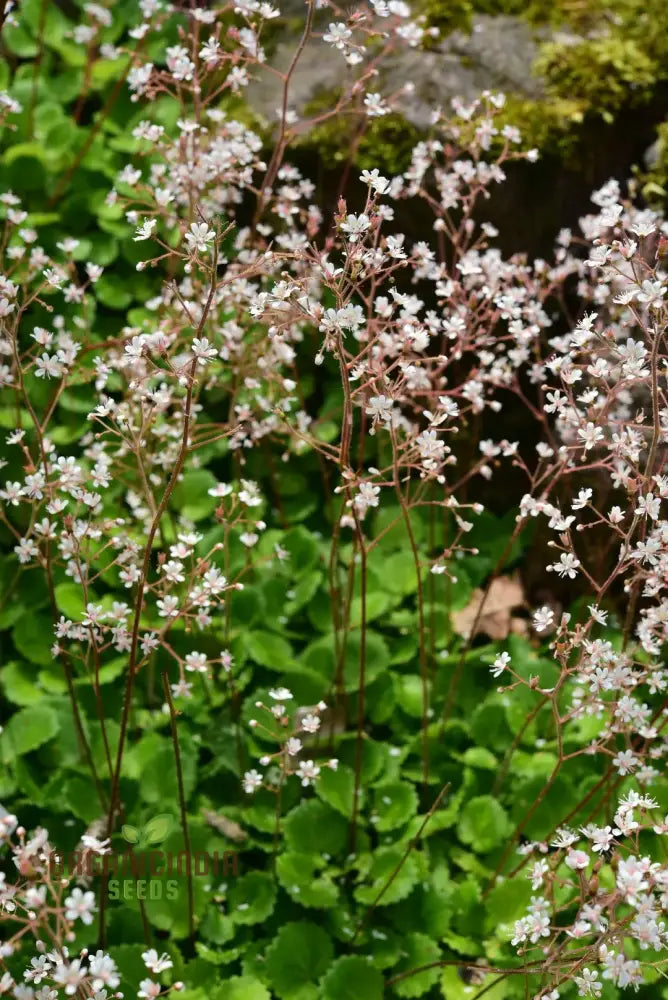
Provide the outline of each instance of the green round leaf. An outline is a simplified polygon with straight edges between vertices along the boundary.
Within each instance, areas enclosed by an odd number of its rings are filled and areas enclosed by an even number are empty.
[[[321,981],[321,991],[322,1000],[366,1000],[382,1000],[384,989],[383,977],[379,971],[371,965],[369,961],[361,957],[355,956],[346,956],[337,960]]]
[[[60,583],[55,588],[56,605],[59,611],[67,618],[74,621],[80,621],[84,615],[85,609],[85,604],[81,586],[74,583]],[[95,603],[95,596],[89,593],[89,603]]]
[[[98,301],[108,308],[118,310],[126,309],[129,305],[133,298],[132,293],[127,290],[127,287],[119,275],[113,275],[103,274],[101,278],[95,284],[95,293]]]
[[[438,961],[441,955],[438,944],[425,934],[417,932],[408,935],[405,940],[404,949],[407,954],[394,970],[393,974],[401,974]],[[418,973],[400,981],[394,986],[394,990],[399,996],[411,998],[421,996],[425,993],[438,981],[441,971],[438,966]]]
[[[220,994],[221,1000],[256,1000],[271,1000],[271,995],[264,985],[254,976],[238,976],[230,979],[221,984],[223,988]]]
[[[0,746],[2,750],[2,758],[7,762],[15,759],[38,748],[49,741],[59,732],[59,722],[56,712],[51,708],[45,705],[34,705],[20,710],[11,717],[0,737]]]
[[[333,949],[330,937],[322,928],[312,922],[294,922],[283,926],[267,950],[265,966],[270,984],[279,997],[289,1000],[305,985],[314,982],[325,973],[333,957]]]
[[[242,876],[232,885],[228,897],[228,907],[231,918],[238,924],[253,924],[260,923],[267,919],[273,911],[276,900],[276,885],[274,879],[269,875],[263,872],[255,871]]]
[[[378,786],[375,790],[375,813],[377,818],[375,824],[376,829],[383,831],[394,829],[403,826],[416,814],[418,806],[418,797],[413,787],[405,782],[392,782]]]
[[[208,495],[208,490],[214,488],[217,483],[215,476],[209,471],[205,469],[192,469],[184,473],[183,477],[178,483],[173,492],[171,506],[188,520],[199,521],[211,514],[219,504],[218,498]],[[97,283],[96,288],[101,282],[104,277]]]
[[[458,836],[463,843],[471,845],[477,853],[485,853],[492,850],[502,844],[511,831],[511,823],[506,812],[499,802],[490,795],[483,795],[472,799],[465,805],[460,817],[458,828]]]
[[[286,843],[290,850],[308,854],[338,855],[347,845],[348,825],[345,819],[331,808],[322,802],[312,799],[303,802],[291,811],[284,820],[283,831]]]
[[[55,640],[51,620],[43,616],[39,616],[32,614],[26,614],[17,622],[12,631],[12,637],[14,644],[22,655],[32,663],[47,667],[53,663],[53,656],[51,648]]]
[[[294,901],[308,908],[323,909],[334,907],[338,900],[338,889],[328,874],[316,875],[323,865],[321,858],[299,853],[287,852],[279,856],[276,868],[277,879]]]
[[[337,672],[337,659],[333,635],[329,634],[309,645],[302,655],[304,665],[333,681]],[[365,684],[368,685],[387,669],[390,661],[389,649],[383,638],[370,630],[366,636],[365,677]],[[353,631],[347,636],[345,656],[343,666],[343,678],[345,689],[350,692],[358,690],[360,674],[360,638],[359,631]]]
[[[248,654],[255,662],[268,669],[277,671],[282,673],[292,668],[295,664],[291,647],[288,641],[280,636],[269,632],[259,631],[246,633],[244,640]]]
[[[390,848],[376,850],[365,884],[358,887],[355,891],[355,897],[359,902],[369,905],[375,903],[381,892],[383,893],[376,906],[386,906],[401,901],[410,895],[420,876],[419,867],[414,854],[403,858],[404,852],[398,848]]]
[[[318,796],[338,812],[347,817],[352,816],[355,783],[354,772],[350,767],[339,765],[338,770],[322,769],[316,785],[316,791]],[[358,793],[362,794],[361,787]]]
[[[15,705],[24,706],[30,705],[40,700],[43,694],[37,686],[29,665],[18,662],[5,663],[0,672],[0,681],[5,697]]]

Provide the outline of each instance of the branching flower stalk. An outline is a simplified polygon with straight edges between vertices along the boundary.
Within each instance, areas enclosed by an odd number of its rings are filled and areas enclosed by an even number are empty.
[[[250,857],[271,856],[272,884],[257,870],[237,892],[218,878],[196,892],[189,860],[183,937],[199,950],[195,969],[239,963],[241,987],[291,996],[275,965],[284,947],[261,940],[246,967],[238,956],[266,933],[320,935],[326,966],[301,986],[340,996],[346,964],[395,996],[448,990],[451,966],[470,974],[473,950],[480,948],[479,976],[501,976],[508,994],[546,1000],[657,983],[666,942],[667,874],[661,856],[668,599],[666,220],[609,182],[592,196],[594,211],[580,220],[581,237],[562,229],[550,261],[503,256],[483,205],[517,162],[538,158],[506,118],[502,93],[437,109],[403,173],[359,170],[360,196],[344,175],[335,212],[326,218],[312,182],[291,162],[294,137],[345,112],[358,138],[407,96],[384,81],[385,60],[425,41],[425,23],[404,4],[374,0],[352,13],[308,2],[299,42],[285,72],[269,64],[268,26],[281,13],[263,2],[180,7],[142,0],[134,12],[87,3],[86,20],[58,42],[86,47],[81,84],[71,109],[81,128],[101,76],[111,81],[97,116],[43,202],[53,207],[111,135],[119,148],[98,222],[123,248],[118,262],[98,263],[93,240],[69,236],[12,191],[1,192],[0,371],[8,459],[0,488],[0,523],[16,588],[37,584],[36,621],[54,632],[50,652],[6,606],[18,662],[7,672],[19,709],[0,738],[11,790],[32,772],[20,759],[45,746],[61,724],[48,703],[31,719],[32,693],[63,694],[81,753],[47,795],[78,803],[67,838],[87,861],[117,850],[129,809],[143,813],[158,802],[166,749],[185,852],[209,834],[194,817],[215,815],[216,846],[247,842]],[[104,1000],[121,985],[104,865],[97,899],[86,873],[53,874],[51,836],[41,824],[30,833],[2,808],[0,828],[11,871],[0,879],[0,921],[8,926],[0,990],[23,1000]],[[548,542],[532,548],[550,595],[518,632],[479,646],[490,595],[537,524]],[[311,116],[291,106],[292,84],[303,53],[317,40],[340,53],[347,81],[330,109]],[[151,949],[149,935],[168,918],[140,900],[149,977],[129,985],[145,1000],[182,989],[169,971],[186,963]],[[272,148],[241,112],[239,98],[262,72],[279,84],[278,130]],[[485,505],[508,467],[525,484],[510,502],[516,520],[497,545]],[[50,16],[43,3],[26,120],[37,129]],[[394,210],[419,204],[432,221],[420,240],[397,230]],[[23,111],[13,92],[0,96],[0,124],[19,127]],[[476,591],[482,595],[467,634],[458,634],[455,615]],[[116,141],[122,93],[143,115]],[[511,406],[530,430],[521,441],[505,437]],[[507,886],[523,904],[508,923],[487,916],[508,906]],[[101,815],[79,830],[90,809],[89,782]],[[24,668],[35,647],[37,671],[21,686]],[[322,924],[283,917],[327,912]]]

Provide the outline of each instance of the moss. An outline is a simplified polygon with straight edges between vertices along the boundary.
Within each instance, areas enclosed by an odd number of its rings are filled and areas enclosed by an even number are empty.
[[[412,152],[416,144],[424,136],[420,131],[408,123],[399,114],[392,114],[374,120],[360,143],[356,161],[362,169],[370,169],[376,167],[392,175],[405,171],[410,164]]]
[[[668,205],[668,119],[657,127],[657,142],[655,152],[654,161],[649,167],[636,169],[635,175],[643,197],[651,204],[655,204],[665,210]]]
[[[649,97],[656,79],[656,68],[653,61],[633,39],[624,39],[612,35],[602,38],[586,39],[573,45],[556,42],[544,43],[533,70],[544,79],[548,97],[560,99],[567,95],[570,100],[580,103],[584,111],[593,110],[605,117],[606,112],[615,111],[631,102],[644,100]]]
[[[659,82],[668,79],[668,5],[662,0],[609,0],[597,3],[586,0],[459,0],[447,4],[440,0],[423,0],[421,7],[430,22],[445,34],[455,29],[470,30],[475,17],[482,14],[520,16],[534,26],[549,25],[563,33],[541,42],[532,73],[544,81],[544,94],[535,100],[509,93],[505,120],[521,127],[527,142],[546,152],[567,156],[577,146],[584,123],[596,116],[611,124],[619,110],[650,100]]]
[[[550,26],[562,32],[540,42],[532,73],[543,81],[545,91],[538,99],[510,92],[499,124],[512,123],[521,129],[524,148],[536,146],[542,154],[558,156],[566,162],[579,152],[586,129],[598,118],[612,124],[619,112],[651,99],[660,83],[668,78],[668,5],[662,0],[609,0],[592,5],[591,0],[447,0],[418,0],[420,12],[428,14],[428,22],[439,27],[442,34],[471,28],[476,15],[510,15],[522,17],[535,26]],[[344,164],[353,152],[353,161],[360,169],[376,167],[389,174],[401,172],[409,165],[412,148],[425,135],[396,113],[371,120],[360,139],[360,130],[366,127],[363,114],[353,108],[310,129],[297,143],[304,149],[316,151],[323,163]],[[668,187],[668,125],[662,133],[659,163],[640,180],[658,191]],[[341,94],[325,90],[305,108],[306,117],[315,117],[332,109]]]
[[[586,111],[581,102],[560,97],[548,97],[539,101],[509,95],[502,113],[499,118],[498,127],[507,124],[516,125],[521,131],[523,148],[537,147],[540,151],[558,155],[566,161],[577,148]]]
[[[495,16],[501,15],[522,17],[533,24],[546,24],[561,19],[560,4],[554,0],[447,0],[424,0],[419,4],[420,12],[426,14],[429,26],[438,27],[441,33],[445,35],[455,30],[470,31],[476,15],[480,14]]]
[[[324,163],[342,163],[347,161],[354,149],[353,162],[361,169],[377,168],[392,175],[402,172],[409,166],[413,147],[424,135],[398,114],[391,114],[372,121],[360,140],[358,131],[359,125],[354,117],[338,116],[312,129],[299,143],[302,147],[316,150]]]
[[[393,113],[369,120],[363,112],[352,109],[346,113],[331,117],[308,131],[298,143],[303,148],[316,150],[320,159],[326,163],[345,163],[350,157],[352,150],[355,165],[361,169],[377,168],[391,175],[402,172],[409,166],[412,150],[424,135],[399,114]],[[305,117],[315,117],[322,112],[331,110],[341,96],[339,92],[330,90],[322,92],[305,107]]]

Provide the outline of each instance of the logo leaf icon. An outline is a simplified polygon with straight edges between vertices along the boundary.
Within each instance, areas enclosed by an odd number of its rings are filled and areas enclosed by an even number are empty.
[[[159,814],[148,821],[144,827],[142,833],[142,838],[146,844],[157,844],[162,842],[166,838],[172,827],[172,817],[168,814]]]
[[[139,842],[140,837],[139,830],[135,827],[125,823],[122,827],[122,836],[129,844],[135,844]]]

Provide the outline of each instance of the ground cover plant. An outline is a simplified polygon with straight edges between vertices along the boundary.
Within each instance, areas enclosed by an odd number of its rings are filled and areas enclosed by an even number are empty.
[[[614,179],[592,194],[591,213],[558,233],[550,260],[502,256],[484,207],[519,160],[541,168],[495,91],[438,109],[401,175],[356,167],[353,148],[332,214],[290,153],[307,125],[289,106],[301,45],[285,73],[271,68],[272,25],[282,14],[268,3],[26,3],[4,13],[0,195],[3,261],[0,288],[2,644],[0,991],[21,1000],[165,996],[173,990],[192,1000],[375,1000],[380,997],[513,998],[665,996],[665,647],[668,619],[666,268],[668,223]],[[398,47],[422,45],[427,25],[402,2],[377,0],[353,11],[306,3],[302,30],[341,51],[343,90],[316,123],[349,115],[360,139],[402,99],[377,89],[377,69]],[[261,72],[276,79],[276,124],[257,122],[243,93]],[[398,225],[407,213],[430,219],[421,240],[408,239]]]

